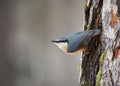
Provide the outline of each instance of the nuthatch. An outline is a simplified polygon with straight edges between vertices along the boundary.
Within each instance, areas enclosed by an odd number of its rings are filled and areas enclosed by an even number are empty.
[[[52,42],[53,42],[63,51],[67,54],[70,55],[76,54],[78,52],[85,51],[86,48],[91,38],[96,36],[100,34],[100,30],[86,30],[88,31],[84,31],[76,33],[75,34],[64,37],[61,38],[57,40],[53,40]]]

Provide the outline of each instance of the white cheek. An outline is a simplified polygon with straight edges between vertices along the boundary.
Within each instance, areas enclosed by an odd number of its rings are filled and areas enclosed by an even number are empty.
[[[66,51],[67,51],[67,43],[58,43],[60,44],[56,43],[55,43],[61,50]],[[65,49],[65,47],[66,47],[66,48]]]

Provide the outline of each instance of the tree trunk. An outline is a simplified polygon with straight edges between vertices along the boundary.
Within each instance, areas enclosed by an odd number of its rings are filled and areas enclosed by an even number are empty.
[[[101,31],[100,35],[91,39],[85,52],[83,52],[80,73],[79,85],[82,86],[120,86],[120,0],[86,0],[85,5],[85,21],[84,28],[85,30],[96,29],[100,29]]]

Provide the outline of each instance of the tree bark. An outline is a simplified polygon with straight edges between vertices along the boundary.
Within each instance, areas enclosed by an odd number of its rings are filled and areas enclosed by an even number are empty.
[[[91,39],[85,52],[83,52],[82,58],[82,62],[80,72],[79,86],[120,86],[120,0],[86,0],[85,5],[85,18],[84,29],[87,30],[96,29],[100,29],[101,31],[100,35]]]

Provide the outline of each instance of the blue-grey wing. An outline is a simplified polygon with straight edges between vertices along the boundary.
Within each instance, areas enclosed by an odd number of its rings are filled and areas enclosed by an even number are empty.
[[[79,50],[80,48],[83,44],[87,37],[87,32],[83,31],[85,32],[79,33],[74,34],[76,35],[72,35],[74,36],[67,39],[69,39],[68,42],[68,46],[67,51],[69,52],[73,52]]]
[[[78,33],[72,35],[67,37],[68,41],[68,46],[67,50],[68,52],[72,52],[76,51],[80,49],[80,47],[83,47],[81,46],[85,44],[85,41],[86,43],[89,37],[91,38],[100,34],[100,30],[91,30],[91,32],[89,31],[78,32]]]

